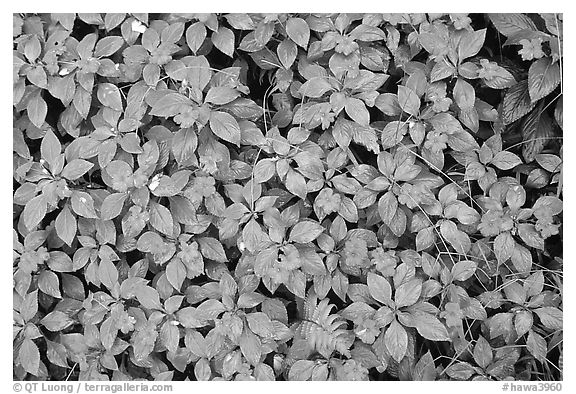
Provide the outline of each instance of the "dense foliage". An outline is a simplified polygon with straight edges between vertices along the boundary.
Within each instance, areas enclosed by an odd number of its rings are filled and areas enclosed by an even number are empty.
[[[149,380],[504,380],[556,380],[562,378],[562,14],[18,14],[13,16],[13,241],[14,379]]]

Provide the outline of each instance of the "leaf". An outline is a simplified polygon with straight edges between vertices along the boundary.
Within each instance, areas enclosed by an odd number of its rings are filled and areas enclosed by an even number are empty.
[[[398,101],[399,105],[403,111],[411,115],[416,116],[418,115],[420,107],[420,100],[417,94],[411,89],[405,86],[398,86]]]
[[[524,116],[534,108],[535,104],[531,100],[528,87],[528,80],[523,80],[511,87],[506,93],[503,100],[503,116],[504,124],[507,125],[512,123]]]
[[[41,90],[37,91],[28,102],[26,107],[28,116],[33,125],[39,128],[41,128],[44,123],[47,113],[47,105],[41,95]]]
[[[66,165],[62,171],[61,176],[69,180],[76,180],[82,176],[87,172],[93,167],[93,163],[87,161],[82,159],[74,159]]]
[[[492,362],[493,356],[491,347],[487,340],[483,336],[479,336],[479,337],[474,348],[473,356],[475,361],[481,368],[486,369]]]
[[[206,27],[205,27],[204,23],[200,22],[196,22],[189,26],[189,27],[186,31],[186,42],[189,47],[194,54],[196,54],[203,43],[207,35]]]
[[[55,221],[55,227],[57,235],[67,244],[71,247],[77,230],[77,223],[76,219],[72,214],[67,204],[64,207],[57,217]]]
[[[345,104],[345,110],[349,117],[360,125],[363,126],[368,126],[370,122],[370,115],[363,101],[357,98],[347,97]]]
[[[100,211],[101,211],[101,220],[109,220],[113,219],[119,215],[123,208],[126,199],[128,195],[125,193],[112,193],[107,196],[103,201]]]
[[[174,116],[180,113],[182,108],[185,108],[192,105],[192,101],[185,96],[179,93],[175,93],[166,94],[156,101],[153,105],[150,111],[150,115],[161,116],[165,117]]]
[[[118,270],[110,259],[104,258],[103,260],[102,258],[98,267],[98,277],[102,283],[109,289],[112,290],[118,283],[118,279],[119,275]]]
[[[223,105],[228,103],[234,100],[240,96],[240,92],[238,90],[225,86],[215,86],[210,88],[204,100],[204,101],[208,103],[212,103],[218,105]]]
[[[285,69],[289,69],[294,62],[296,58],[298,53],[298,49],[296,45],[293,41],[289,39],[284,39],[278,46],[276,51],[277,51],[278,58]],[[321,80],[323,79],[317,78]],[[306,82],[310,82],[311,80]]]
[[[394,301],[397,308],[408,306],[415,304],[420,297],[422,290],[422,284],[421,280],[417,279],[412,279],[396,288],[394,297]]]
[[[370,294],[373,298],[381,303],[389,306],[392,302],[391,298],[392,294],[392,290],[390,285],[388,281],[383,277],[379,275],[369,272],[367,276],[367,281],[368,289]]]
[[[537,154],[540,154],[554,133],[552,126],[552,121],[548,115],[544,112],[541,112],[541,105],[532,111],[524,120],[522,126],[522,135],[523,139],[522,154],[527,163],[532,162]]]
[[[43,270],[39,276],[38,281],[38,287],[43,293],[51,296],[57,298],[61,298],[60,288],[60,283],[57,274],[53,272],[48,270]]]
[[[498,13],[496,14],[488,14],[490,19],[498,31],[505,36],[509,36],[513,34],[517,33],[525,29],[529,30],[538,31],[534,23],[529,17],[523,14],[519,13]]]
[[[210,237],[202,237],[196,239],[200,247],[201,252],[204,257],[215,261],[223,263],[228,262],[228,259],[223,248],[222,244],[217,239]]]
[[[391,191],[387,191],[379,200],[378,205],[378,211],[381,218],[385,224],[389,225],[394,218],[398,209],[398,201],[395,195]]]
[[[224,112],[217,111],[213,111],[210,115],[210,127],[213,132],[219,137],[226,141],[230,142],[240,147],[241,136],[240,128],[236,119],[229,114]]]
[[[467,234],[459,230],[454,222],[447,220],[443,220],[440,226],[440,233],[457,252],[462,254],[466,254],[470,250],[471,244],[470,239]]]
[[[135,293],[136,297],[142,306],[149,309],[153,309],[162,310],[162,306],[160,302],[159,295],[157,290],[149,286],[140,286],[135,289]]]
[[[414,323],[418,332],[423,337],[429,340],[436,341],[451,341],[447,331],[445,326],[434,316],[430,314],[426,313],[418,313],[414,318]]]
[[[61,311],[53,311],[46,315],[40,322],[40,323],[50,331],[54,332],[58,332],[72,325],[74,322],[68,315]]]
[[[119,88],[115,85],[110,83],[99,83],[97,91],[97,98],[103,105],[113,109],[117,111],[122,111],[123,109],[122,101],[120,92]]]
[[[42,195],[38,195],[27,202],[22,213],[23,222],[25,227],[29,230],[33,229],[39,224],[46,214],[47,210],[47,205],[46,198]]]
[[[201,358],[194,366],[194,375],[198,381],[206,381],[210,380],[211,374],[211,368],[209,362],[206,358]]]
[[[33,375],[39,375],[40,358],[40,354],[37,346],[31,339],[25,338],[22,343],[20,347],[18,355],[18,359],[23,369],[27,372]]]
[[[254,167],[253,174],[253,181],[256,183],[262,183],[268,181],[276,172],[276,161],[273,159],[263,159],[258,161]]]
[[[395,318],[387,329],[384,335],[384,342],[388,351],[394,360],[400,362],[406,353],[408,345],[408,334],[404,328]]]
[[[475,31],[470,32],[470,31],[465,32],[463,36],[460,40],[458,44],[458,57],[461,62],[466,59],[475,55],[480,51],[484,43],[486,34],[486,29],[483,29]]]
[[[42,140],[40,147],[41,157],[53,167],[55,165],[61,153],[61,149],[62,149],[60,141],[51,129],[48,129]]]
[[[96,45],[94,51],[94,57],[98,57],[98,58],[111,56],[119,50],[123,46],[125,41],[122,37],[118,36],[108,36],[99,40]]]
[[[453,90],[453,96],[457,105],[464,111],[474,108],[476,98],[474,88],[467,82],[463,79],[459,78],[456,83]]]
[[[172,215],[168,209],[164,206],[155,202],[151,202],[149,212],[150,216],[149,220],[151,225],[157,230],[162,233],[168,236],[171,236],[173,232],[173,219]]]
[[[498,168],[502,170],[508,170],[512,169],[518,165],[522,164],[522,160],[515,154],[511,152],[507,151],[499,151],[493,158],[490,163],[494,165]]]
[[[563,330],[563,312],[557,308],[553,307],[543,307],[532,310],[538,315],[543,325],[547,328],[551,330]]]
[[[246,359],[251,365],[256,366],[260,361],[262,354],[262,346],[260,341],[257,336],[252,333],[249,329],[245,328],[239,340],[239,345],[243,355]]]
[[[234,54],[234,33],[228,28],[223,26],[219,26],[217,31],[212,34],[211,39],[215,47],[228,56],[232,58]]]
[[[475,272],[477,267],[477,263],[471,261],[465,260],[467,261],[460,261],[455,264],[451,269],[451,273],[453,280],[464,281],[471,277]]]
[[[305,220],[296,224],[292,229],[290,233],[289,241],[299,243],[306,243],[311,242],[324,232],[324,227],[318,223],[310,220]]]
[[[530,353],[538,360],[543,363],[547,362],[546,361],[547,351],[547,345],[546,341],[543,337],[536,333],[532,330],[530,330],[526,343],[527,348]]]
[[[93,219],[98,217],[95,211],[94,206],[94,201],[91,195],[85,192],[78,191],[74,191],[72,194],[70,201],[71,201],[72,210],[78,215],[89,219]]]
[[[432,381],[436,380],[437,372],[436,372],[434,360],[430,352],[431,351],[427,351],[414,366],[413,375],[413,379],[416,381]]]
[[[528,78],[528,89],[530,98],[533,103],[545,97],[555,89],[559,84],[561,80],[561,72],[559,62],[552,63],[551,57],[544,57],[533,62],[529,69]]]
[[[166,269],[166,277],[169,283],[173,286],[176,291],[180,291],[183,283],[186,278],[187,274],[186,266],[178,259],[173,259],[167,264]]]
[[[310,360],[297,360],[291,367],[288,373],[288,381],[305,381],[310,379],[313,372],[314,362]]]
[[[298,91],[305,97],[318,98],[324,95],[329,90],[333,89],[331,85],[326,78],[320,77],[315,77],[303,83],[300,87]]]
[[[303,19],[299,18],[291,18],[286,21],[286,31],[288,35],[296,44],[305,49],[307,49],[308,44],[310,37],[310,29],[307,23]]]
[[[287,190],[293,194],[303,199],[306,199],[307,189],[306,182],[304,177],[299,173],[291,169],[287,173],[285,185]]]

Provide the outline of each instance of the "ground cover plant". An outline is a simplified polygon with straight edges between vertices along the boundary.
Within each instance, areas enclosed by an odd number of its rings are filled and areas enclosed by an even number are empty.
[[[112,14],[13,14],[13,377],[22,380],[562,380],[562,178],[562,14]]]

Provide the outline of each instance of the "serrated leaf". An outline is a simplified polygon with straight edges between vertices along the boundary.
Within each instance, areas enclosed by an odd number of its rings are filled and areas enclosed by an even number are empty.
[[[430,340],[435,341],[450,341],[450,337],[446,328],[436,317],[430,314],[426,313],[418,313],[414,318],[414,323],[419,334],[423,337]]]
[[[54,166],[59,157],[61,153],[61,144],[59,140],[52,130],[50,128],[46,133],[43,138],[40,146],[40,150],[42,158],[52,166]]]
[[[491,347],[487,340],[484,337],[480,336],[477,341],[474,350],[473,355],[474,359],[479,366],[484,369],[488,367],[492,362],[493,356]]]
[[[535,104],[531,101],[528,85],[528,80],[523,80],[511,87],[506,93],[503,100],[503,119],[505,125],[512,123],[524,116],[534,108]]]
[[[537,31],[537,29],[534,23],[529,17],[523,14],[519,13],[499,13],[495,14],[488,14],[490,19],[498,31],[505,36],[509,36],[519,32],[525,29]]]
[[[34,229],[42,220],[46,214],[47,210],[47,205],[46,198],[42,195],[38,195],[27,202],[22,213],[23,222],[25,227],[30,230]]]
[[[563,330],[563,313],[560,309],[553,307],[541,307],[543,308],[534,309],[534,311],[538,316],[543,325],[547,328],[553,330]]]
[[[535,102],[545,97],[555,89],[560,84],[561,78],[561,72],[559,62],[552,62],[551,58],[547,57],[543,57],[533,62],[529,69],[528,76],[528,90],[532,102]]]
[[[25,338],[22,343],[20,347],[18,355],[18,359],[23,369],[27,372],[33,375],[39,375],[40,358],[40,354],[37,345],[30,339]]]
[[[234,50],[234,41],[235,43],[234,33],[229,29],[223,26],[219,26],[217,31],[212,34],[211,39],[215,47],[228,56],[233,58]]]
[[[82,176],[87,172],[93,167],[93,163],[87,161],[82,159],[74,159],[65,166],[61,172],[61,176],[69,180],[76,180]]]
[[[370,122],[370,115],[363,101],[357,98],[351,97],[347,97],[345,104],[345,110],[348,116],[357,123],[362,126],[368,126]]]
[[[546,361],[547,349],[547,345],[546,341],[543,337],[536,333],[532,330],[530,330],[526,343],[527,348],[530,353],[538,360],[543,363]]]
[[[241,133],[239,125],[235,118],[231,115],[227,113],[218,111],[212,111],[210,117],[210,127],[213,132],[219,137],[226,141],[230,142],[240,147]]]
[[[173,232],[173,219],[172,215],[168,209],[164,206],[157,203],[151,202],[149,211],[150,217],[149,219],[150,223],[155,229],[168,236],[171,236]]]
[[[310,38],[310,29],[307,23],[303,19],[299,18],[291,18],[286,21],[286,31],[289,37],[299,46],[307,50],[308,43]]]
[[[38,287],[43,293],[51,296],[57,298],[61,298],[60,287],[60,282],[57,274],[53,272],[48,270],[43,270],[39,276],[38,281]]]
[[[397,308],[399,308],[412,305],[416,303],[420,296],[422,291],[422,284],[421,280],[417,279],[412,279],[407,282],[402,284],[396,288],[394,297],[394,301]]]
[[[142,306],[149,309],[153,309],[162,310],[162,306],[160,302],[159,295],[157,290],[149,286],[138,286],[134,292],[138,300]]]
[[[98,217],[94,208],[94,201],[91,195],[85,192],[78,191],[74,191],[72,194],[70,201],[71,201],[72,210],[78,215],[89,219],[93,219]]]
[[[55,227],[57,235],[67,244],[71,247],[77,230],[77,223],[76,219],[72,214],[67,204],[64,207],[57,217],[55,221]]]
[[[453,266],[451,270],[451,274],[453,279],[459,281],[464,281],[471,277],[475,272],[478,264],[472,261],[465,260],[467,261],[459,261]]]
[[[290,233],[289,241],[293,242],[302,243],[306,243],[311,242],[317,238],[324,231],[324,227],[318,223],[310,220],[306,220],[298,223],[293,227]]]
[[[111,56],[119,50],[123,46],[125,41],[122,37],[118,36],[108,36],[99,40],[96,45],[94,51],[94,57],[98,57],[98,58]]]
[[[113,109],[117,111],[122,111],[123,109],[122,101],[120,92],[119,88],[115,85],[110,83],[99,83],[97,91],[97,98],[103,105]]]
[[[391,303],[392,290],[389,282],[383,277],[379,275],[370,272],[367,276],[367,283],[369,292],[372,297],[376,300],[386,305],[392,304]]]
[[[101,210],[101,220],[109,220],[113,219],[119,215],[123,208],[126,199],[128,195],[125,193],[112,193],[105,198],[102,203]]]
[[[485,41],[486,29],[483,29],[475,31],[467,31],[464,35],[460,40],[458,46],[458,54],[460,61],[462,61],[477,54],[481,49]]]
[[[494,165],[498,168],[502,170],[508,170],[512,169],[518,165],[522,164],[522,160],[515,154],[511,152],[507,151],[501,151],[496,154],[490,162],[490,163]]]
[[[186,31],[186,42],[188,46],[195,55],[198,50],[202,45],[207,35],[206,27],[205,27],[204,23],[200,22],[196,22],[190,25]]]
[[[200,247],[201,252],[204,257],[218,262],[224,263],[228,261],[226,254],[222,245],[217,239],[210,237],[202,237],[196,239]]]
[[[417,94],[411,89],[405,86],[398,86],[398,103],[401,109],[405,112],[411,115],[416,116],[418,115],[420,108],[420,100]]]
[[[408,334],[404,328],[397,320],[393,320],[389,327],[387,329],[384,335],[384,342],[388,351],[392,357],[395,361],[400,362],[406,353],[408,345]]]
[[[41,128],[44,123],[47,113],[47,105],[45,101],[41,95],[41,91],[36,92],[28,102],[26,107],[28,116],[33,125],[39,128]]]

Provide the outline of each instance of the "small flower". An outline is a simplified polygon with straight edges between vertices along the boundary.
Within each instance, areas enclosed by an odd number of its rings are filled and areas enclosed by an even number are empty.
[[[377,270],[384,276],[393,276],[397,265],[399,260],[395,255],[395,251],[393,250],[384,251],[383,247],[378,247],[370,252],[371,258],[372,263],[375,264]]]
[[[537,220],[535,227],[537,231],[539,231],[541,236],[545,239],[551,236],[559,234],[559,225],[552,223],[552,217],[544,217]]]
[[[363,342],[367,344],[372,344],[375,340],[380,334],[380,329],[376,325],[376,321],[371,318],[367,318],[359,322],[354,329],[354,332],[359,339]]]
[[[492,236],[497,236],[500,232],[500,227],[502,220],[502,212],[497,210],[490,210],[482,215],[481,221],[479,225],[478,224],[478,229],[481,231],[482,235],[487,237]]]
[[[448,136],[441,132],[433,130],[427,134],[427,137],[424,143],[424,147],[434,152],[439,152],[443,150],[447,147]]]
[[[189,277],[193,278],[203,274],[204,272],[204,263],[203,258],[201,254],[198,249],[198,245],[195,241],[190,244],[184,244],[186,243],[180,245],[181,250],[179,251],[177,255],[186,266]]]
[[[459,304],[454,302],[448,302],[445,306],[445,310],[440,313],[440,317],[445,318],[448,327],[456,327],[461,325],[464,315],[461,309]]]
[[[352,267],[367,267],[370,262],[368,255],[368,250],[366,241],[364,239],[356,238],[352,238],[346,241],[344,249],[344,255],[346,262],[346,264]]]
[[[340,53],[346,56],[350,55],[351,54],[359,48],[358,44],[351,38],[349,37],[342,37],[339,41],[335,48],[335,52]]]
[[[527,60],[538,59],[544,56],[544,52],[542,50],[542,40],[543,39],[539,38],[529,40],[525,39],[520,40],[520,44],[524,47],[517,53],[521,55],[523,60]]]
[[[319,208],[323,210],[324,215],[327,215],[331,213],[338,211],[341,203],[341,197],[339,193],[334,193],[332,189],[324,188],[326,189],[322,189],[315,200],[315,205]]]
[[[455,14],[450,14],[450,17],[453,22],[453,25],[456,30],[466,29],[470,29],[471,27],[470,25],[472,21],[470,17],[468,17],[468,14],[463,14],[453,13]]]
[[[174,122],[180,125],[181,128],[187,128],[192,127],[198,118],[198,110],[192,107],[185,107],[187,108],[174,117]]]
[[[480,65],[481,67],[478,72],[478,78],[491,79],[498,76],[499,76],[500,69],[501,67],[495,62],[491,62],[487,59],[481,59],[480,61]]]

